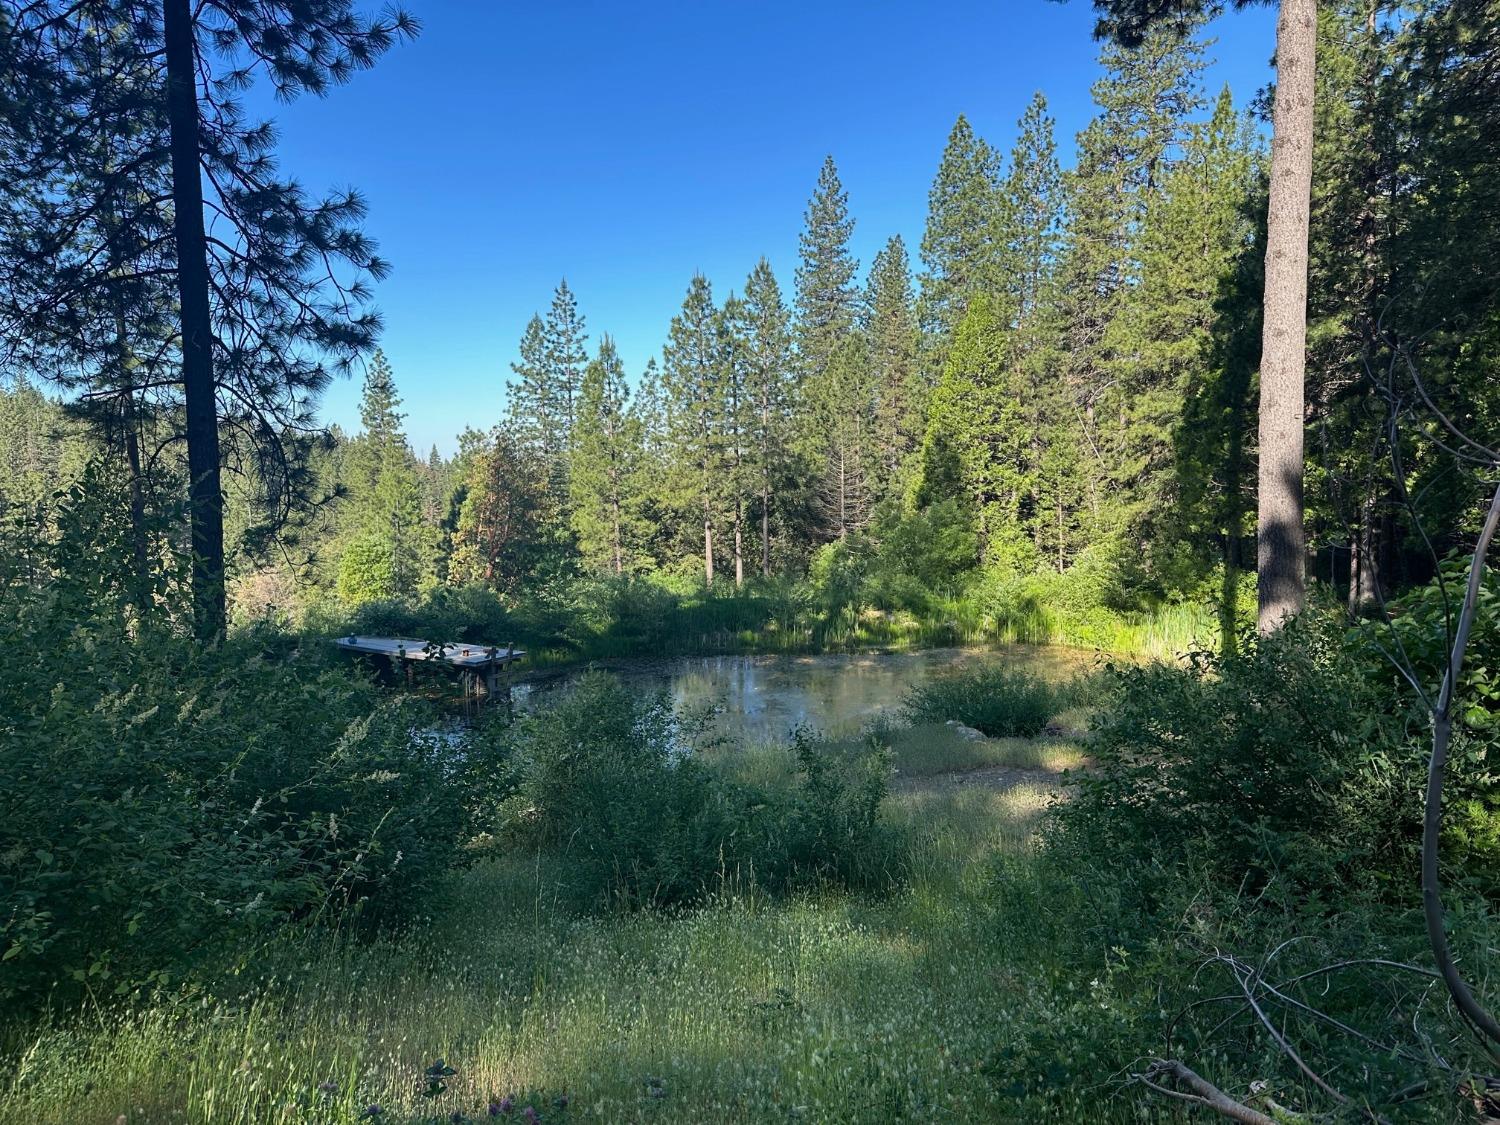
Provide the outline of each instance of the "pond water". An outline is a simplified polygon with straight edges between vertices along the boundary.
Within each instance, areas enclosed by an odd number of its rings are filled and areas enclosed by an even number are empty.
[[[1049,680],[1064,681],[1095,663],[1097,654],[1087,650],[1016,645],[988,648],[943,648],[904,652],[800,655],[723,656],[611,662],[600,666],[645,691],[666,691],[679,714],[712,714],[716,734],[740,743],[783,739],[796,726],[805,725],[835,736],[855,733],[881,712],[895,713],[910,688],[944,672],[978,664],[1007,664]],[[568,683],[576,672],[517,683],[513,694],[518,709],[535,706]]]

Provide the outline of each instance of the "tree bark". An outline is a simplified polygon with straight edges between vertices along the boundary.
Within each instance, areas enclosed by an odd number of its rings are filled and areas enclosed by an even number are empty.
[[[704,522],[704,560],[706,585],[712,586],[715,574],[713,547],[713,536],[711,515],[705,509]]]
[[[769,485],[763,486],[761,501],[761,568],[763,577],[769,578],[771,573],[769,517],[770,503],[770,496]]]
[[[212,328],[200,164],[199,127],[193,18],[189,0],[162,0],[177,273],[181,323],[182,375],[189,477],[189,507],[192,553],[191,577],[194,632],[201,641],[211,641],[223,634],[226,625],[223,502],[212,347]]]
[[[1257,547],[1258,626],[1262,635],[1274,631],[1305,605],[1303,498],[1304,391],[1309,220],[1313,146],[1316,37],[1316,0],[1281,0],[1277,36],[1277,84],[1275,92],[1266,256],[1259,420],[1259,481]]]
[[[736,499],[734,522],[734,548],[735,583],[737,589],[743,586],[744,578],[743,541],[742,525],[743,506],[742,501]]]

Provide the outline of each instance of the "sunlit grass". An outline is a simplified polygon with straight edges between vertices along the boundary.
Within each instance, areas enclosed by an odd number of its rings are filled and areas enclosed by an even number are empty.
[[[89,1013],[11,1032],[9,1082],[0,1091],[0,1122],[59,1125],[87,1122],[353,1122],[374,1105],[380,1122],[479,1120],[508,1097],[516,1120],[529,1104],[547,1121],[769,1121],[1004,1120],[1015,1106],[984,1070],[1017,997],[998,985],[1010,955],[1000,943],[993,865],[999,856],[1024,863],[1037,815],[1050,798],[1048,785],[1004,790],[914,791],[891,797],[885,814],[910,837],[912,878],[901,890],[880,899],[828,892],[775,903],[746,888],[731,888],[713,905],[683,913],[589,917],[572,914],[557,902],[550,860],[509,857],[461,876],[450,901],[438,901],[436,920],[399,939],[365,942],[335,935],[305,936],[270,948],[213,999],[176,999],[132,1011]],[[722,765],[774,783],[785,750],[766,747],[726,757]],[[974,745],[974,750],[1007,763],[1055,761],[1061,747],[1024,748],[1014,740]],[[457,1071],[438,1095],[424,1098],[424,1069],[440,1057]],[[896,760],[917,763],[931,732],[912,732]],[[926,751],[928,769],[957,749]]]

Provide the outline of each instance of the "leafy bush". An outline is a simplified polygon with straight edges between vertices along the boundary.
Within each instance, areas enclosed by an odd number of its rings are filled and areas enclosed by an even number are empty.
[[[676,747],[673,716],[663,696],[638,696],[604,673],[589,673],[548,709],[520,717],[505,737],[519,782],[503,808],[502,836],[512,843],[559,852],[571,891],[582,900],[633,906],[694,902],[728,883],[750,884],[777,892],[816,880],[868,886],[890,877],[899,864],[878,814],[889,768],[882,756],[838,754],[806,735],[796,737],[799,781],[789,792],[772,792],[726,780]]]
[[[0,949],[0,999],[22,1003],[69,992],[125,993],[180,977],[210,959],[232,959],[247,947],[241,942],[289,920],[337,916],[356,903],[391,921],[422,912],[442,874],[459,862],[489,765],[460,744],[422,732],[432,718],[412,703],[381,702],[372,687],[336,665],[323,644],[304,649],[283,634],[253,628],[218,646],[200,647],[175,630],[171,621],[137,614],[122,598],[129,565],[93,535],[93,501],[79,494],[64,508],[60,539],[42,548],[70,551],[77,569],[40,588],[9,582],[0,614]]]
[[[1298,894],[1336,889],[1346,881],[1349,863],[1370,861],[1388,846],[1394,781],[1389,765],[1399,742],[1399,727],[1382,714],[1377,699],[1337,632],[1307,620],[1246,644],[1234,657],[1198,652],[1186,663],[1112,668],[1113,692],[1095,712],[1091,752],[1096,767],[1079,778],[1076,798],[1057,809],[1051,845],[1068,849],[1080,863],[1108,864],[1116,872],[1177,877],[1186,868],[1201,869],[1226,885],[1258,889],[1274,884]]]
[[[910,724],[940,723],[952,720],[977,729],[989,737],[1034,736],[1043,730],[1056,712],[1058,703],[1057,691],[1050,685],[1026,674],[1000,665],[991,665],[966,669],[936,678],[911,690],[903,704],[903,715]]]
[[[1500,575],[1491,569],[1481,583],[1478,606],[1454,700],[1454,728],[1445,787],[1444,854],[1464,876],[1494,887],[1500,884]],[[1412,858],[1418,846],[1424,776],[1431,747],[1431,729],[1425,705],[1391,662],[1390,654],[1401,654],[1431,699],[1436,698],[1451,642],[1444,613],[1457,614],[1468,572],[1467,556],[1445,561],[1439,577],[1391,602],[1389,626],[1365,624],[1349,634],[1355,655],[1362,656],[1365,675],[1382,706],[1392,719],[1404,722],[1409,734],[1391,765],[1405,779],[1399,822],[1405,826],[1404,844]]]

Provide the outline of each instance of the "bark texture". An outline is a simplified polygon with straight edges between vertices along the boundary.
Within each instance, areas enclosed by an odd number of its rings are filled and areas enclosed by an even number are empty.
[[[1282,0],[1277,31],[1277,79],[1273,115],[1273,134],[1266,255],[1259,422],[1259,474],[1257,550],[1258,626],[1260,633],[1272,632],[1305,604],[1305,545],[1303,521],[1304,407],[1309,216],[1313,148],[1316,39],[1316,0]]]
[[[207,259],[199,152],[199,122],[193,18],[189,0],[164,0],[163,12],[177,276],[180,303],[185,435],[188,458],[194,628],[199,640],[210,641],[224,633],[226,623],[223,512]]]

